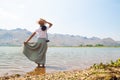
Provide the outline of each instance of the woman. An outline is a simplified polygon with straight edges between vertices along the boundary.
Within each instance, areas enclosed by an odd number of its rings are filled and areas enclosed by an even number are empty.
[[[52,25],[52,23],[45,21],[47,20],[41,19],[38,21],[38,23],[40,26],[28,39],[28,40],[24,42],[24,48],[23,52],[27,58],[31,60],[32,61],[33,61],[38,64],[38,67],[45,67],[46,56],[47,46],[47,40],[48,42],[47,37],[47,31]],[[37,32],[38,36],[38,39],[36,43],[34,44],[27,43],[31,40],[31,39]],[[47,26],[46,28],[45,24],[49,24],[48,28]]]

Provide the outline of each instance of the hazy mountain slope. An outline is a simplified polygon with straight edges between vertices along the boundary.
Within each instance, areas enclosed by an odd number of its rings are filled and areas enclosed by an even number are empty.
[[[49,46],[77,46],[84,45],[82,46],[87,45],[91,45],[102,44],[106,46],[120,46],[120,41],[115,41],[111,38],[100,39],[100,38],[95,37],[89,38],[81,36],[75,35],[77,36],[73,35],[69,35],[57,34],[49,34],[49,38],[50,42],[49,41]],[[18,29],[8,30],[0,29],[0,45],[22,45],[25,40],[30,36],[31,32],[25,29],[24,29],[16,28]],[[32,41],[36,41],[36,37],[35,36],[33,40],[32,38]]]

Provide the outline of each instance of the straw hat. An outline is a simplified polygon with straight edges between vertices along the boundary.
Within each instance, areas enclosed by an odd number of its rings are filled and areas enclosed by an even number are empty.
[[[38,22],[38,24],[43,25],[47,22],[43,19],[40,19]]]

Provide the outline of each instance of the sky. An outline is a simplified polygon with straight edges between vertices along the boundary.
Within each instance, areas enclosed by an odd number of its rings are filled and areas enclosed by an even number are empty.
[[[18,28],[26,29],[33,32],[40,26],[37,23],[37,21],[41,18],[43,18],[48,21],[52,23],[53,23],[53,25],[51,29],[49,29],[48,33],[52,33],[65,34],[75,35],[84,36],[89,38],[92,37],[107,38],[109,37],[117,41],[120,41],[120,0],[0,0],[0,29],[9,29],[7,30]]]

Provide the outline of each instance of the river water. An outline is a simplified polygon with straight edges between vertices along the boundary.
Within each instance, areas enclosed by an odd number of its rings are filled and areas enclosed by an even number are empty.
[[[74,70],[79,69],[79,70],[88,68],[95,63],[101,63],[99,62],[108,63],[112,60],[114,61],[120,58],[120,48],[110,47],[49,47],[47,52],[46,65],[45,71],[48,73],[51,72],[61,71]],[[33,62],[27,59],[22,52],[23,50],[23,48],[21,47],[0,47],[0,75],[13,74],[17,73],[22,74],[26,73],[27,72],[31,71],[35,69],[37,65]]]

